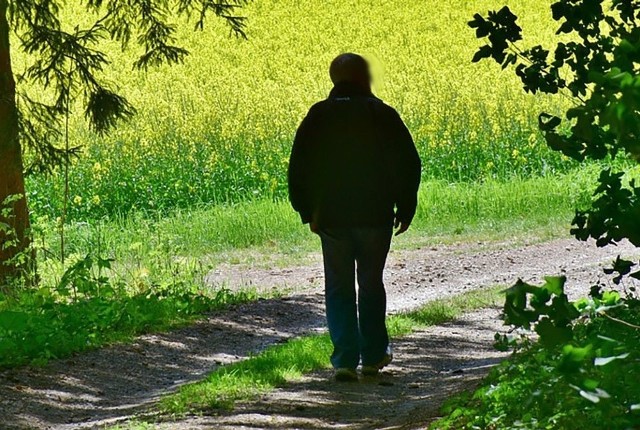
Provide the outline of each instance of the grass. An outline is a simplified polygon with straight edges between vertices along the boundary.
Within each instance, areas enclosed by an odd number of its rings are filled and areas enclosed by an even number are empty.
[[[166,217],[153,214],[109,220],[71,224],[67,226],[66,263],[60,263],[58,233],[47,220],[35,221],[38,234],[40,284],[37,290],[26,290],[16,295],[0,296],[0,333],[5,333],[0,344],[0,366],[10,366],[62,357],[78,351],[128,339],[146,331],[167,329],[190,321],[207,311],[238,300],[252,300],[252,292],[240,292],[236,295],[217,291],[203,281],[207,273],[221,263],[256,265],[283,265],[302,264],[319,249],[317,240],[299,220],[287,202],[262,200],[193,210],[179,210]],[[420,205],[412,231],[395,242],[395,249],[418,247],[427,243],[481,240],[500,240],[505,237],[546,239],[560,235],[565,229],[573,207],[587,202],[592,176],[588,170],[558,177],[452,184],[436,181],[425,182],[420,192]],[[87,259],[87,252],[95,264],[100,257],[114,259],[108,267],[90,268],[70,282],[65,281],[65,274]]]
[[[179,415],[189,412],[219,408],[231,408],[236,401],[249,399],[292,380],[300,378],[303,374],[330,366],[328,360],[331,350],[331,343],[327,334],[306,336],[292,340],[284,344],[270,347],[264,351],[246,360],[218,368],[203,381],[184,386],[176,393],[161,399],[160,408],[163,413]],[[411,312],[390,316],[387,323],[391,337],[397,337],[408,334],[417,329],[450,321],[469,311],[497,304],[499,288],[494,288],[469,292],[452,298],[433,301],[419,309]]]
[[[55,299],[49,291],[30,292],[15,298],[0,297],[0,369],[16,367],[24,364],[43,365],[52,359],[64,358],[76,353],[97,348],[114,343],[129,342],[138,335],[151,332],[166,331],[191,323],[206,313],[256,299],[258,294],[248,291],[232,293],[223,289],[204,295],[178,289],[160,289],[131,295],[124,293],[94,296],[83,295],[77,300],[68,301]]]
[[[297,215],[286,201],[262,200],[190,210],[177,210],[167,217],[154,213],[103,221],[73,223],[67,227],[67,254],[81,256],[86,249],[93,249],[115,259],[114,274],[124,282],[134,285],[164,282],[178,271],[193,284],[200,284],[205,273],[221,262],[256,264],[263,262],[276,265],[302,263],[310,253],[317,251],[317,240],[299,220]],[[588,169],[562,176],[452,184],[439,181],[428,181],[422,185],[419,198],[420,203],[412,228],[407,235],[397,240],[396,247],[409,248],[426,244],[460,242],[476,240],[501,240],[505,237],[544,240],[565,234],[575,208],[589,203],[594,172]],[[59,241],[56,230],[51,229],[49,220],[45,218],[36,224],[41,225],[43,248],[48,249],[41,266],[54,277],[63,269],[59,264]]]

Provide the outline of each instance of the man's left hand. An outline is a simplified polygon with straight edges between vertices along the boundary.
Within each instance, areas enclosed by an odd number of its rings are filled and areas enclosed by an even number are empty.
[[[410,226],[410,222],[407,222],[396,219],[394,227],[397,229],[394,235],[394,236],[398,236],[404,233],[408,230]]]

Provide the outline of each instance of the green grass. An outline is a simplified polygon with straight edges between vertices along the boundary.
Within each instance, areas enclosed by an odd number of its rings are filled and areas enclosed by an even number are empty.
[[[295,264],[318,249],[317,239],[301,224],[297,215],[286,201],[257,201],[188,210],[178,210],[165,217],[155,214],[119,218],[114,220],[74,223],[67,227],[67,253],[80,257],[86,249],[94,249],[117,260],[114,271],[118,277],[128,284],[160,283],[173,276],[177,269],[192,283],[198,284],[206,272],[221,262],[258,264],[265,259],[271,264]],[[477,240],[501,240],[506,237],[545,240],[566,234],[575,207],[584,206],[589,202],[593,178],[591,169],[560,176],[453,184],[437,181],[425,182],[420,189],[419,206],[411,231],[396,241],[396,247],[409,248],[427,243],[458,242]],[[42,241],[47,251],[42,266],[52,274],[62,270],[57,262],[59,242],[57,235],[46,218],[35,224],[42,226]]]
[[[219,368],[202,381],[184,386],[176,393],[161,399],[160,408],[164,414],[181,414],[215,408],[231,408],[236,401],[248,399],[265,392],[312,371],[329,367],[328,357],[331,351],[331,343],[327,334],[301,337],[280,345],[273,346],[246,360]],[[499,288],[474,291],[447,299],[430,302],[418,310],[389,317],[387,322],[391,337],[403,336],[419,328],[440,324],[454,319],[469,311],[497,304]]]
[[[136,421],[137,420],[132,420],[134,421],[128,422],[123,425],[118,424],[118,425],[106,427],[106,429],[111,430],[152,430],[156,428],[154,424]]]
[[[46,219],[36,221],[41,281],[38,290],[25,290],[19,294],[0,297],[0,310],[8,314],[0,317],[0,330],[13,330],[0,343],[0,365],[9,366],[63,356],[85,349],[127,339],[145,331],[166,329],[191,320],[221,302],[234,301],[233,296],[221,301],[203,279],[207,273],[221,263],[235,263],[251,265],[282,265],[303,264],[318,251],[318,241],[299,220],[287,202],[264,200],[185,211],[179,210],[164,218],[157,214],[141,215],[113,220],[76,223],[67,226],[67,262],[60,263],[57,232]],[[574,206],[587,203],[592,177],[590,170],[557,177],[450,184],[433,181],[424,184],[420,192],[420,205],[412,230],[396,241],[395,248],[412,248],[428,243],[485,240],[501,240],[505,237],[544,240],[564,234]],[[90,276],[90,283],[83,278],[61,287],[64,272],[85,258],[88,252],[95,260],[98,256],[113,258],[114,262]],[[213,302],[191,307],[185,297],[212,298]],[[98,294],[101,287],[100,276],[105,276],[113,290],[109,295]],[[94,290],[76,296],[70,288],[90,288]]]
[[[183,288],[158,289],[130,295],[122,292],[111,295],[83,296],[73,301],[57,300],[51,291],[46,290],[24,293],[17,297],[0,297],[0,369],[14,367],[26,364],[43,365],[52,359],[64,358],[72,354],[93,349],[117,342],[128,342],[138,335],[151,332],[166,331],[191,323],[206,313],[225,308],[231,305],[257,299],[257,294],[247,291],[232,293],[223,289],[204,295],[187,291]]]

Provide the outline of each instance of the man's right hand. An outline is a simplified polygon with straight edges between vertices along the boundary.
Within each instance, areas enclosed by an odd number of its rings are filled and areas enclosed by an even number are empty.
[[[409,222],[402,221],[396,218],[394,227],[397,229],[394,235],[394,236],[398,236],[406,232],[409,228],[411,223]]]

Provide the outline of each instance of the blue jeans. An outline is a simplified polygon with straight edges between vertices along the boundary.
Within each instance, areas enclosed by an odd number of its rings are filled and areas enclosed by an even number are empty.
[[[383,282],[383,272],[392,237],[392,227],[386,228],[349,228],[321,229],[320,234],[324,259],[326,312],[330,336],[334,347],[331,361],[334,368],[356,368],[361,361],[363,365],[375,365],[383,359],[389,347],[389,340],[385,322],[386,312],[386,295]],[[357,270],[358,291],[357,298],[355,286],[356,264]]]

